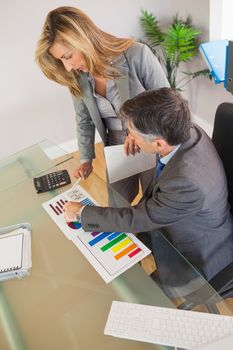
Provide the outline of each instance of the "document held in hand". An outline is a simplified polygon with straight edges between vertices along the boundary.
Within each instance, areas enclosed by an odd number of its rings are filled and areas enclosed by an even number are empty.
[[[16,277],[20,278],[30,273],[30,269],[32,265],[31,258],[31,228],[29,224],[25,223],[26,224],[22,224],[0,228],[0,282],[6,280],[11,279]]]
[[[124,145],[117,145],[115,146],[108,146],[104,148],[107,170],[108,174],[109,182],[112,183],[142,172],[150,169],[155,168],[156,158],[155,154],[151,154],[142,152],[127,156],[124,151]]]

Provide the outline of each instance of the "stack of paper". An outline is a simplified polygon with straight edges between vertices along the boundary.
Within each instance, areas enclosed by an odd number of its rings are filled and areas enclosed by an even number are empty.
[[[31,256],[31,229],[29,224],[21,224],[18,225],[7,227],[0,229],[0,281],[2,281],[16,277],[20,278],[24,276],[29,274],[32,265]]]

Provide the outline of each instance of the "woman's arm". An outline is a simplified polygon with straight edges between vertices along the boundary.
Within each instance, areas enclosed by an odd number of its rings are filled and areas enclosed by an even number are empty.
[[[95,158],[94,144],[95,136],[95,126],[91,118],[87,108],[81,99],[79,100],[73,96],[74,107],[76,112],[76,125],[78,146],[80,155],[80,160],[81,164],[74,171],[74,176],[77,178],[81,177],[85,179],[89,176],[93,169],[92,164],[92,159]]]
[[[80,156],[80,161],[83,162],[91,161],[95,156],[94,146],[95,136],[95,126],[92,120],[88,110],[82,99],[77,99],[76,97],[72,97],[76,114],[76,123],[77,137],[78,145]]]

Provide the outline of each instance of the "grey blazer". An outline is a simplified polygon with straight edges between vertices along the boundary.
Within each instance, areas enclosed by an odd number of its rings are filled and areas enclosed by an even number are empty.
[[[85,207],[82,213],[82,223],[84,231],[108,231],[145,232],[159,229],[180,252],[209,279],[229,263],[233,261],[233,234],[232,221],[227,200],[228,195],[225,175],[222,164],[210,139],[199,127],[195,126],[191,129],[191,138],[181,146],[165,167],[159,178],[154,180],[137,206],[126,208],[115,208]]]
[[[136,42],[135,44],[118,57],[114,62],[114,66],[119,70],[122,75],[116,80],[122,105],[127,99],[128,99],[133,97],[146,90],[155,89],[162,87],[168,87],[169,84],[163,71],[156,57],[147,46]],[[91,86],[88,80],[88,75],[85,73],[80,73],[79,81],[83,94],[83,98],[79,98],[73,97],[74,106],[76,113],[77,136],[80,155],[80,159],[91,159],[95,158],[94,146],[95,130],[96,127],[104,143],[106,146],[107,140],[106,130],[102,120],[92,92]]]

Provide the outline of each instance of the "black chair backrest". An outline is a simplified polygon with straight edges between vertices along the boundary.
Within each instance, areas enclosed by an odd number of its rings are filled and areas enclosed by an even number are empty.
[[[228,198],[231,208],[231,212],[233,215],[233,103],[221,103],[217,109],[215,117],[213,133],[212,140],[216,148],[223,163],[225,169],[228,185],[228,191],[229,193]]]

